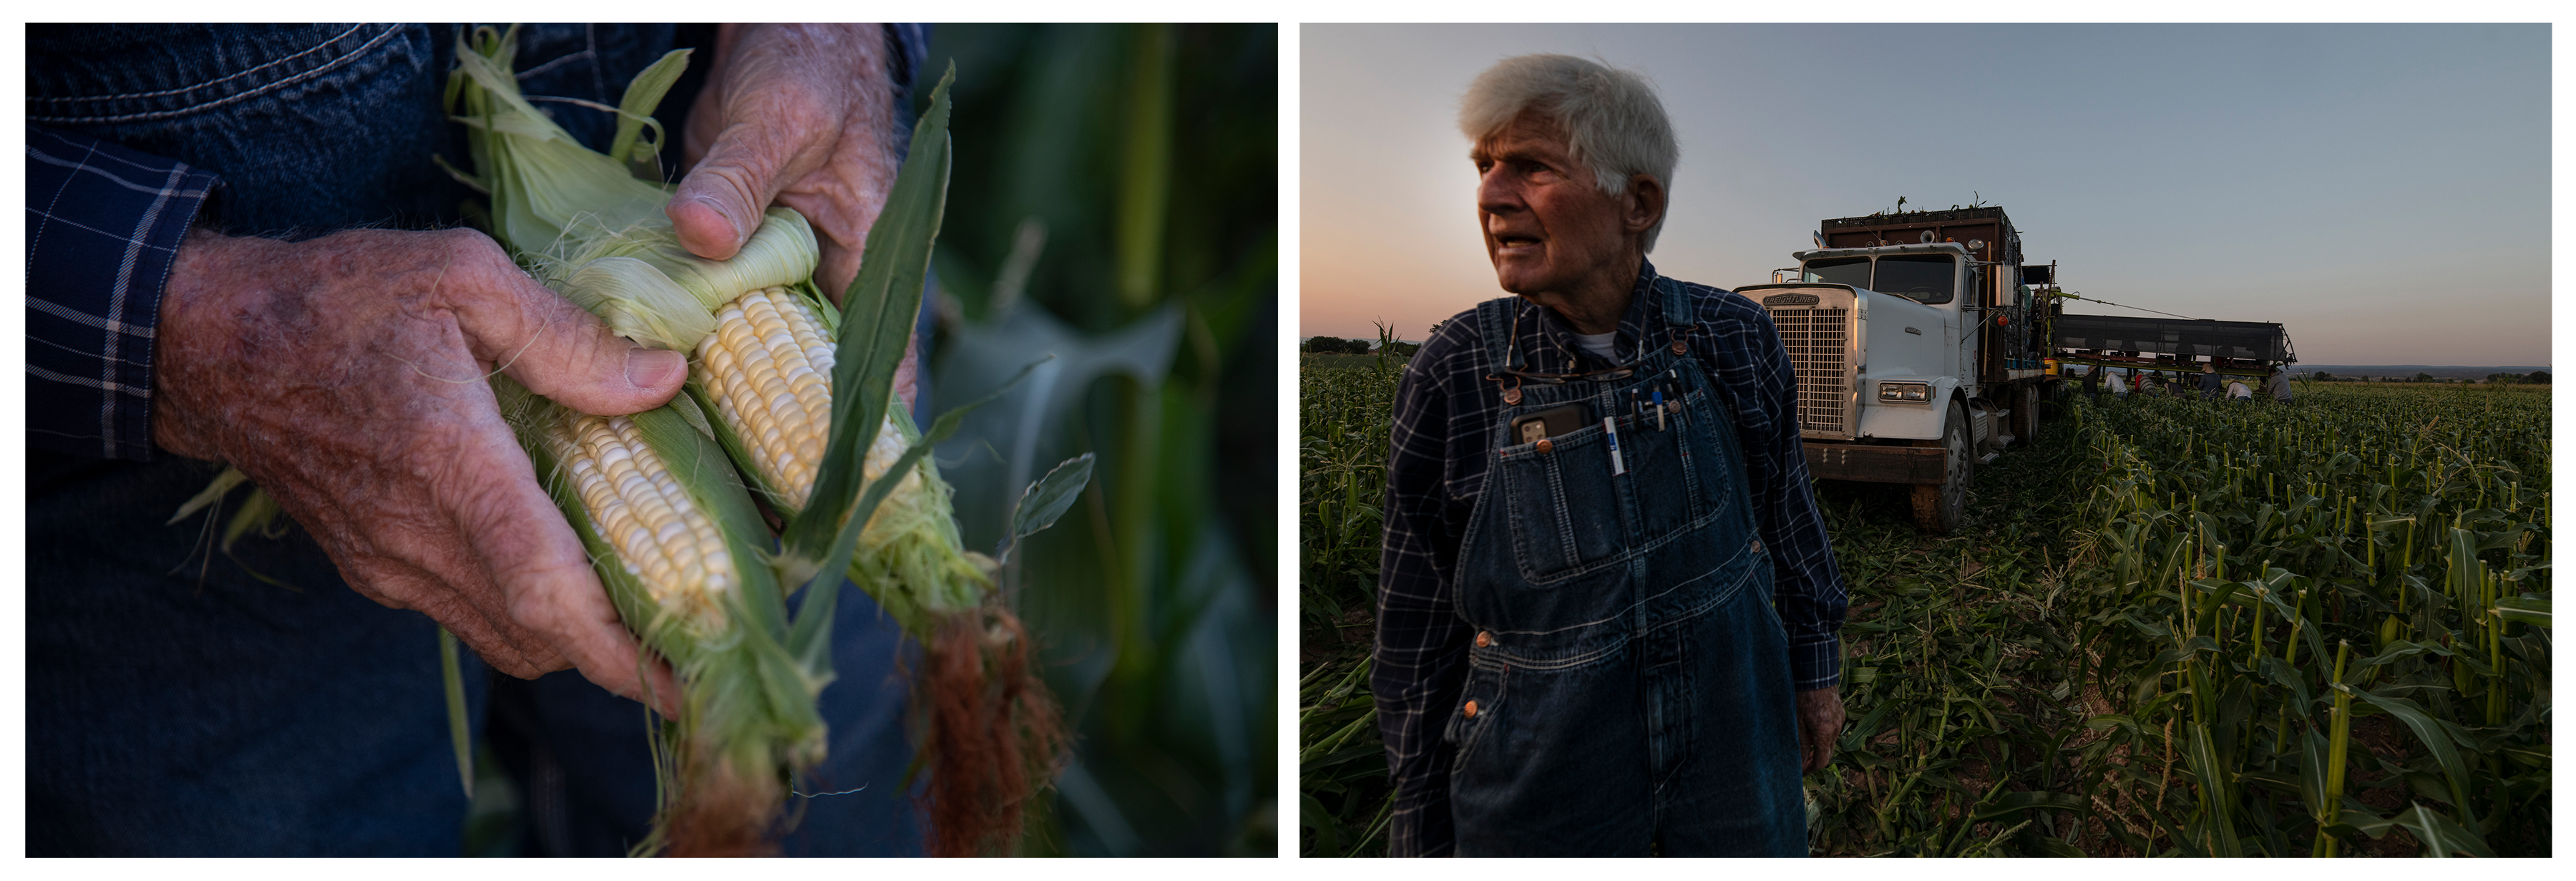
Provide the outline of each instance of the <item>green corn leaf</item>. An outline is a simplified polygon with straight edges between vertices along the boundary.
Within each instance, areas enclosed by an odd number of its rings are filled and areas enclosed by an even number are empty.
[[[2059,810],[2086,813],[2091,811],[2091,804],[2081,796],[2069,793],[2038,791],[2017,791],[2003,794],[1973,813],[1970,822],[1982,822],[2019,814],[2029,810]]]
[[[2395,716],[2405,723],[2434,756],[2448,781],[2455,810],[2465,812],[2469,810],[2467,795],[2469,776],[2466,764],[2453,747],[2453,739],[2445,729],[2414,702],[2379,691],[2365,691],[2338,684],[2337,690],[2350,694],[2353,698]]]
[[[2312,697],[2305,678],[2293,667],[2279,658],[2266,656],[2260,663],[2259,672],[2272,683],[2291,692],[2293,699],[2288,705],[2302,721],[2311,718]]]
[[[2350,795],[2344,795],[2341,800],[2341,808],[2338,821],[2326,828],[2334,835],[2363,835],[2375,840],[2384,838],[2388,831],[2399,827],[2396,817],[2380,817],[2365,803]]]
[[[441,626],[438,631],[444,691],[452,744],[464,795],[470,801],[473,797],[474,782],[472,738],[462,679],[458,643],[456,636]]]
[[[2197,722],[2188,723],[2188,738],[2185,756],[2187,767],[2198,782],[2207,816],[2203,819],[2213,828],[2208,838],[2212,855],[2231,857],[2241,855],[2241,846],[2232,831],[2234,827],[2233,795],[2235,788],[2219,758],[2208,726]]]
[[[1094,466],[1095,454],[1087,452],[1059,464],[1040,480],[1031,484],[1015,505],[1010,533],[995,556],[998,561],[1007,563],[1012,552],[1023,538],[1052,525],[1074,502],[1088,482]]]
[[[949,90],[955,76],[953,61],[933,92],[930,110],[922,116],[882,213],[867,234],[862,266],[840,303],[842,319],[832,386],[835,390],[830,433],[807,509],[786,527],[784,538],[789,555],[811,558],[830,548],[863,482],[863,456],[873,443],[892,395],[892,379],[907,346],[943,213],[951,159],[948,130]],[[818,575],[836,584],[848,563],[818,569]]]
[[[2450,857],[2456,855],[2491,858],[2495,855],[2475,831],[2455,823],[2417,802],[2393,820],[2408,829],[2425,847],[2424,857]]]
[[[2073,844],[2055,836],[2039,836],[2032,846],[2037,855],[2056,858],[2085,858],[2090,856]]]
[[[874,481],[870,482],[832,541],[824,563],[811,582],[816,592],[807,598],[787,642],[790,653],[800,658],[819,659],[818,669],[828,668],[829,641],[825,638],[839,588],[854,556],[860,535],[875,509],[936,445],[955,433],[969,412],[1002,396],[1052,356],[1026,365],[1014,378],[982,397],[941,413],[931,428]]]
[[[2551,599],[2528,595],[2504,598],[2496,601],[2494,608],[2496,614],[2507,621],[2519,622],[2545,628],[2551,627]]]
[[[2422,655],[2466,658],[2453,650],[2437,644],[2413,642],[2405,640],[2392,640],[2382,652],[2360,662],[2362,668],[2385,665],[2407,657]]]

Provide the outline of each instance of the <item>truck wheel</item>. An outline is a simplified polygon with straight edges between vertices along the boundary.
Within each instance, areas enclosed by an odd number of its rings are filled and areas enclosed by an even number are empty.
[[[2039,412],[2038,395],[2035,387],[2026,384],[2016,388],[2012,394],[2012,409],[2010,413],[2010,432],[2019,444],[2026,446],[2035,442],[2039,429]]]
[[[1940,484],[1916,484],[1912,490],[1912,503],[1918,528],[1928,533],[1949,534],[1963,518],[1967,485],[1972,475],[1973,461],[1969,428],[1964,408],[1954,401],[1950,406],[1942,440],[1947,456],[1945,482]]]

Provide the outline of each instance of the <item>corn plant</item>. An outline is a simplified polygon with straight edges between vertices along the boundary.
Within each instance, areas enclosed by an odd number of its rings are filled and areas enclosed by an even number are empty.
[[[2102,834],[2132,853],[2338,855],[2402,829],[2428,855],[2544,852],[2548,836],[2548,400],[2544,390],[2465,386],[2445,388],[2316,388],[2291,408],[2152,399],[2073,408],[2086,459],[2076,582],[2094,606],[2082,629],[2088,685],[2117,702],[2088,721],[2087,781],[2128,823],[2098,823]],[[2153,772],[2160,800],[2136,788]]]
[[[1892,514],[1903,487],[1819,482],[1816,489],[1851,596],[1842,691],[1849,717],[1832,767],[1808,777],[1812,850],[1819,855],[2021,856],[2124,855],[2547,855],[2549,838],[2548,398],[2545,388],[2316,385],[2290,407],[2167,399],[2059,401],[2038,442],[1980,471],[1965,526],[1951,537],[1922,536]],[[1373,709],[1355,651],[1319,652],[1311,614],[1300,733],[1307,832],[1304,853],[1369,853],[1384,800],[1383,765],[1352,760],[1353,750],[1375,748]],[[1332,497],[1309,485],[1301,513],[1311,530]],[[1306,597],[1318,593],[1319,566],[1309,537]],[[1331,394],[1330,383],[1308,367],[1307,395]]]
[[[1374,594],[1378,570],[1390,411],[1399,366],[1381,361],[1363,366],[1331,367],[1313,363],[1330,356],[1302,355],[1306,365],[1300,376],[1300,484],[1301,612],[1319,626],[1333,626],[1354,608],[1367,608]]]

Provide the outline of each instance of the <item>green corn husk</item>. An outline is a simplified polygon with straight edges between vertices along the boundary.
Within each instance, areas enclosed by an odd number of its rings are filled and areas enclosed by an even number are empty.
[[[838,343],[841,362],[832,377],[834,420],[810,512],[767,483],[743,442],[720,418],[698,364],[676,408],[735,462],[748,485],[788,519],[785,541],[769,559],[784,593],[815,586],[783,643],[817,687],[830,675],[828,627],[839,580],[813,578],[825,570],[843,571],[925,648],[913,691],[922,765],[931,771],[932,851],[943,855],[993,852],[1016,836],[1021,809],[1059,764],[1066,743],[1055,704],[1033,673],[1027,634],[994,588],[992,559],[961,548],[949,488],[924,453],[953,427],[955,412],[943,416],[927,439],[901,407],[887,407],[892,372],[915,313],[895,306],[906,284],[917,291],[936,230],[946,179],[944,80],[877,229],[869,235],[866,265],[852,291],[849,317],[823,297],[810,280],[820,254],[809,224],[793,210],[773,207],[737,257],[722,262],[696,258],[679,245],[663,209],[670,191],[629,171],[646,167],[661,126],[645,117],[685,64],[685,52],[673,52],[638,77],[621,103],[621,132],[609,155],[588,151],[521,97],[509,67],[513,33],[485,30],[461,43],[447,98],[457,121],[468,126],[477,176],[458,175],[491,197],[490,227],[538,278],[640,343],[691,353],[716,327],[714,315],[743,291],[784,285],[813,307]],[[859,423],[877,427],[872,437],[856,432]],[[936,155],[922,162],[925,141]]]
[[[791,209],[774,206],[736,258],[720,262],[698,258],[682,249],[663,210],[669,195],[662,185],[633,178],[629,158],[598,154],[582,146],[518,93],[506,60],[513,56],[510,33],[487,42],[494,54],[488,57],[460,44],[458,70],[449,88],[451,102],[463,101],[458,120],[474,129],[475,183],[493,197],[492,217],[504,243],[527,258],[538,278],[606,321],[614,331],[642,343],[689,353],[715,328],[715,314],[744,290],[793,285],[836,334],[840,311],[814,292],[810,277],[819,262],[818,244],[807,221]],[[975,611],[991,591],[991,560],[961,549],[946,485],[926,458],[881,505],[862,533],[849,575],[918,638],[935,634],[937,616]],[[921,433],[899,409],[891,407],[867,456],[866,478],[878,478]],[[685,65],[685,50],[669,54],[631,84],[625,106],[650,108]],[[791,519],[802,511],[751,467],[744,468],[766,500]],[[752,461],[743,442],[719,419],[706,425],[739,464]],[[702,376],[693,370],[688,389],[706,413],[715,411]],[[804,579],[789,578],[791,592]]]
[[[458,176],[492,198],[489,214],[496,236],[523,257],[538,278],[603,319],[620,334],[643,343],[684,352],[694,349],[715,327],[714,314],[744,291],[805,282],[819,263],[819,246],[806,220],[790,208],[772,207],[736,257],[721,262],[697,257],[680,245],[664,210],[670,195],[665,185],[632,176],[629,156],[611,156],[588,150],[520,95],[508,61],[515,54],[514,29],[497,35],[484,28],[480,50],[460,35],[457,67],[447,87],[447,102],[467,128],[476,174]],[[637,77],[620,108],[622,127],[660,126],[639,113],[654,107],[685,67],[689,50],[674,50]],[[660,144],[621,137],[625,149],[647,154]]]

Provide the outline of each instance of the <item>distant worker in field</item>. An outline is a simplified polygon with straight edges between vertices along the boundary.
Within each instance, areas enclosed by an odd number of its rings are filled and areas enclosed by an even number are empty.
[[[2205,399],[2217,399],[2221,397],[2222,393],[2221,377],[2215,372],[2214,364],[2204,363],[2201,368],[2201,375],[2199,379],[2200,396]]]
[[[2285,404],[2293,402],[2289,377],[2285,368],[2277,365],[2271,368],[2263,384],[2264,390],[2274,402]]]
[[[2230,401],[2250,403],[2253,399],[2253,391],[2240,379],[2232,379],[2227,383],[2226,396]]]
[[[1792,363],[1764,309],[1727,291],[1664,277],[1646,260],[1664,220],[1679,146],[1660,100],[1640,75],[1569,56],[1533,55],[1506,59],[1477,77],[1463,99],[1459,125],[1471,142],[1483,241],[1505,297],[1456,315],[1424,344],[1401,378],[1393,411],[1373,682],[1394,793],[1389,832],[1392,855],[1803,856],[1808,850],[1800,772],[1823,769],[1845,718],[1838,692],[1841,624],[1848,602],[1804,464]]]

